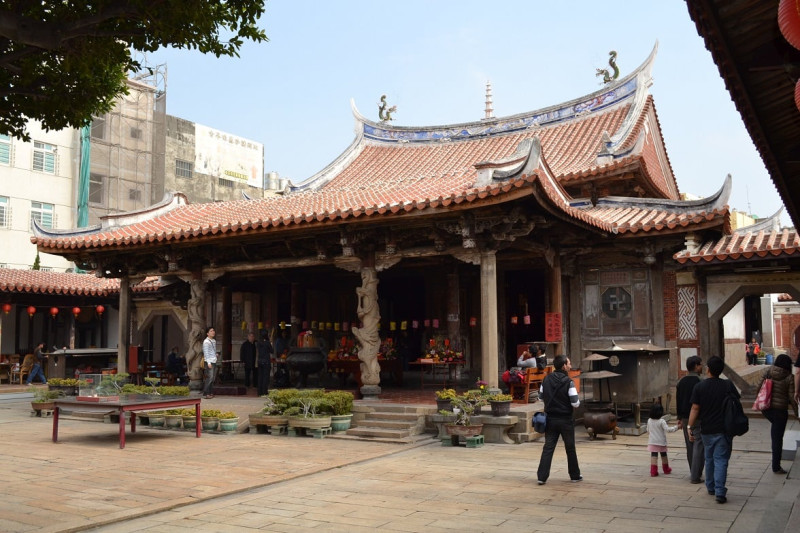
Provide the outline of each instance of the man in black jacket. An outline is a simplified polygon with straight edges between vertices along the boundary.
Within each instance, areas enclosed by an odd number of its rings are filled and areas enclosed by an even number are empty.
[[[556,356],[553,362],[555,371],[545,377],[540,388],[540,398],[544,401],[547,418],[545,433],[545,443],[543,447],[537,474],[539,486],[545,484],[549,477],[551,464],[554,451],[560,436],[563,440],[567,456],[568,472],[572,482],[578,482],[583,480],[580,470],[576,453],[573,414],[574,408],[578,407],[580,403],[575,385],[569,377],[568,373],[571,368],[571,360],[564,354]]]
[[[686,361],[686,367],[689,373],[678,381],[676,392],[677,414],[679,420],[679,425],[683,430],[687,455],[687,460],[690,467],[690,479],[692,484],[698,484],[702,482],[702,474],[705,462],[703,442],[700,436],[700,423],[698,422],[689,430],[689,418],[692,405],[690,400],[693,389],[700,381],[703,367],[701,358],[697,356],[689,356]],[[694,441],[690,441],[690,432],[694,437]]]
[[[254,333],[250,332],[248,335],[246,341],[242,343],[240,350],[240,359],[244,367],[245,379],[245,387],[251,387],[251,375],[254,372],[256,359],[257,350]],[[256,376],[253,376],[253,385],[256,386]]]

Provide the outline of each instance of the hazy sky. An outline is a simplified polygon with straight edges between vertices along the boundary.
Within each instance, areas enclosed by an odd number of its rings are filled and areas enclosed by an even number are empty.
[[[365,117],[376,120],[380,95],[385,94],[390,105],[397,105],[394,125],[421,126],[473,121],[483,117],[486,81],[492,81],[495,116],[500,117],[538,109],[585,95],[601,88],[594,69],[607,67],[608,51],[616,49],[622,77],[643,63],[658,40],[659,48],[653,71],[653,94],[670,161],[681,191],[705,197],[719,190],[727,173],[734,177],[730,208],[769,217],[783,205],[713,63],[682,1],[646,1],[566,2],[531,0],[460,1],[408,0],[389,2],[377,0],[269,0],[261,22],[271,42],[244,45],[240,58],[218,59],[187,50],[164,50],[147,57],[151,64],[167,63],[167,113],[260,142],[265,145],[265,171],[274,171],[298,184],[326,166],[351,144],[355,134],[350,98]]]

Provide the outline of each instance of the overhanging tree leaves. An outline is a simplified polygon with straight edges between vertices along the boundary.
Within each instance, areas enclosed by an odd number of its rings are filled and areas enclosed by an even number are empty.
[[[266,34],[255,25],[264,10],[264,0],[4,0],[0,5],[0,132],[27,139],[25,124],[28,119],[39,120],[47,130],[82,126],[94,116],[112,109],[115,96],[126,93],[125,80],[129,72],[139,70],[140,66],[131,55],[132,51],[152,52],[163,46],[191,49],[220,56],[236,56],[245,39],[261,42],[267,40]]]

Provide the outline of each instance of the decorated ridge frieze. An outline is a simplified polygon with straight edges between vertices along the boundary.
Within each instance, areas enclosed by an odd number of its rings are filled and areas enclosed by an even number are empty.
[[[474,137],[479,137],[513,132],[530,128],[552,124],[575,118],[584,114],[601,110],[625,100],[636,93],[637,81],[635,77],[627,82],[609,91],[598,94],[589,99],[570,103],[560,107],[525,116],[518,115],[485,123],[470,123],[447,127],[435,127],[415,129],[386,128],[367,123],[363,124],[364,137],[384,141],[407,142],[417,142],[462,140]]]

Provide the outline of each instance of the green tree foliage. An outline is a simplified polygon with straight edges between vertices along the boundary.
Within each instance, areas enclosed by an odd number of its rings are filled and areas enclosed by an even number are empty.
[[[38,250],[33,264],[31,268],[33,270],[40,270],[40,258]]]
[[[198,50],[218,56],[236,56],[245,39],[259,42],[268,40],[265,33],[255,25],[263,12],[265,0],[100,0],[89,2],[82,0],[4,0],[0,5],[0,132],[29,140],[25,127],[27,119],[39,120],[48,131],[81,126],[93,117],[110,111],[116,97],[127,92],[125,82],[128,73],[140,70],[140,65],[132,56],[132,51],[151,52],[163,46]]]

